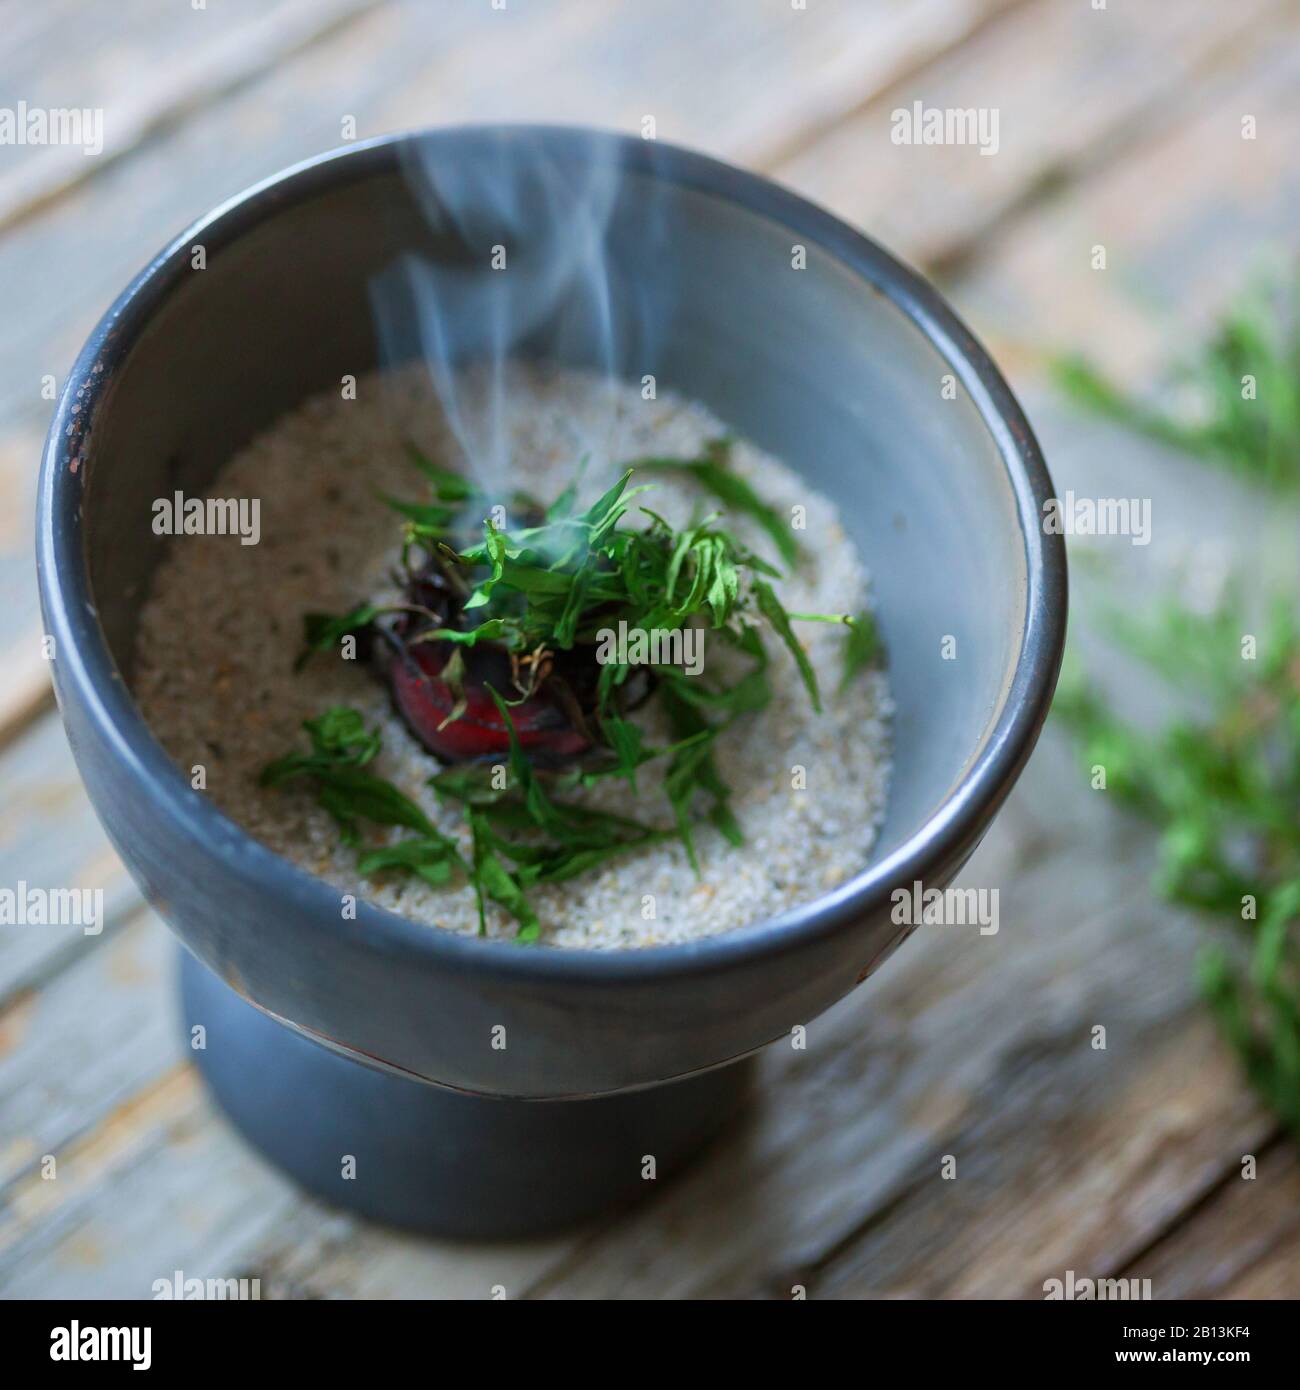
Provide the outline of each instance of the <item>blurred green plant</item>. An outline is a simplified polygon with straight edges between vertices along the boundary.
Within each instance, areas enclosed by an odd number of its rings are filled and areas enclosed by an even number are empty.
[[[1199,985],[1254,1088],[1300,1140],[1300,605],[1293,593],[1275,599],[1257,632],[1239,584],[1230,586],[1207,614],[1169,598],[1145,616],[1113,612],[1108,627],[1118,642],[1176,689],[1181,714],[1161,728],[1146,731],[1121,718],[1077,665],[1062,683],[1053,711],[1077,735],[1085,768],[1104,769],[1106,790],[1160,828],[1159,855],[1153,883],[1163,898],[1201,913],[1212,932],[1196,959]],[[1300,276],[1260,283],[1228,313],[1199,359],[1181,374],[1202,408],[1195,421],[1148,407],[1118,390],[1079,357],[1057,363],[1056,378],[1074,402],[1234,471],[1242,480],[1278,493],[1300,489]],[[1254,400],[1243,392],[1247,378],[1255,383]]]
[[[1122,645],[1186,693],[1190,686],[1205,702],[1206,713],[1176,718],[1161,730],[1143,731],[1120,718],[1091,684],[1079,675],[1065,680],[1054,711],[1077,734],[1085,767],[1104,770],[1105,787],[1119,802],[1154,822],[1161,830],[1155,888],[1165,899],[1204,914],[1222,932],[1198,954],[1198,981],[1254,1086],[1300,1138],[1300,624],[1290,604],[1277,602],[1258,636],[1243,628],[1240,597],[1233,592],[1210,614],[1197,614],[1171,600],[1145,620],[1124,618],[1113,625]]]
[[[1058,385],[1077,405],[1231,470],[1253,484],[1281,492],[1300,490],[1300,266],[1299,262],[1285,273],[1261,273],[1245,287],[1199,354],[1173,369],[1163,390],[1177,405],[1155,405],[1122,389],[1083,356],[1069,355],[1056,359],[1051,370]]]

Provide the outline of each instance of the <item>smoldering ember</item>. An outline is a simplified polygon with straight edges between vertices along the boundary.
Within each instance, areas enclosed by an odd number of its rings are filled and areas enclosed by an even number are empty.
[[[157,498],[153,503],[153,532],[158,535],[239,535],[241,545],[256,545],[260,538],[260,498],[215,498],[185,497],[181,491],[176,491],[171,498]]]

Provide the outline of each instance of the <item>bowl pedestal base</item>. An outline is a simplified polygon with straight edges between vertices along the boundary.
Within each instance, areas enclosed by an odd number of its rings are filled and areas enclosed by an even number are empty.
[[[203,1026],[205,1046],[191,1053],[217,1101],[247,1140],[312,1194],[385,1224],[436,1235],[473,1239],[507,1238],[563,1228],[650,1194],[699,1150],[738,1111],[753,1071],[745,1061],[665,1085],[582,1100],[542,1101],[502,1099],[453,1091],[360,1064],[309,1040],[247,1003],[187,951],[181,951],[181,1002],[187,1045],[195,1025]],[[648,1156],[654,1159],[654,1179],[644,1176]]]

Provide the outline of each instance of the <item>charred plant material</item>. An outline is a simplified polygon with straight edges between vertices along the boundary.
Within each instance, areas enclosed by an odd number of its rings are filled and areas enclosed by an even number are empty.
[[[459,641],[438,635],[451,630],[463,636],[479,627],[465,605],[472,594],[463,577],[469,571],[455,555],[438,550],[407,575],[407,607],[374,625],[381,639],[373,656],[405,723],[428,750],[445,763],[504,759],[510,748],[510,731],[492,691],[504,692],[509,701],[511,719],[523,750],[539,766],[558,767],[595,753],[603,746],[598,710],[599,669],[594,643],[575,643],[570,649],[555,649],[544,644],[520,653],[495,640]],[[640,671],[616,695],[616,709],[619,716],[644,699],[653,684],[653,673]]]

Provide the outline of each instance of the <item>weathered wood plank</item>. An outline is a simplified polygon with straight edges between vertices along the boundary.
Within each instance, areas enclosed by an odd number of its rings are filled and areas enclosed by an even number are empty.
[[[36,993],[20,996],[0,1015],[0,1291],[8,1297],[148,1297],[153,1280],[182,1270],[191,1277],[260,1277],[263,1296],[491,1297],[494,1284],[515,1295],[571,1250],[575,1237],[473,1250],[446,1242],[416,1241],[371,1228],[304,1198],[244,1146],[205,1096],[189,1064],[173,1001],[176,946],[156,917],[144,913]],[[42,1168],[46,1154],[56,1159],[53,1179]]]
[[[83,792],[60,722],[51,715],[0,753],[0,888],[17,892],[21,882],[38,889],[97,889],[103,892],[104,934],[110,934],[125,916],[139,909],[139,896],[104,834]],[[62,965],[92,949],[97,939],[76,925],[60,926],[0,924],[0,1009],[16,993],[38,987]]]
[[[55,1154],[83,1132],[89,1131],[149,1083],[184,1060],[173,1009],[159,1007],[174,979],[174,948],[160,925],[142,916],[108,941],[102,941],[38,992],[20,997],[0,1018],[6,1043],[0,1054],[0,1127],[6,1141],[0,1157],[0,1191],[29,1170],[42,1154]]]
[[[1077,1272],[1107,1273],[1143,1251],[1185,1204],[1213,1192],[1234,1149],[1269,1133],[1191,1001],[1187,964],[1195,938],[1184,922],[1148,906],[1142,884],[1149,841],[1117,822],[1069,769],[1061,741],[1052,736],[966,876],[1003,889],[1003,931],[991,939],[923,931],[878,979],[815,1026],[807,1054],[776,1048],[765,1061],[769,1085],[760,1109],[679,1187],[580,1250],[551,1245],[517,1277],[499,1278],[490,1256],[463,1284],[424,1247],[341,1222],[322,1243],[301,1245],[314,1220],[312,1206],[283,1198],[268,1175],[203,1114],[184,1073],[163,1073],[137,1091],[131,1126],[100,1124],[71,1145],[85,1184],[44,1213],[50,1185],[20,1180],[17,1209],[31,1218],[9,1249],[22,1255],[13,1290],[142,1288],[176,1263],[202,1274],[267,1270],[294,1291],[332,1293],[442,1290],[521,1281],[548,1295],[766,1293],[788,1296],[789,1283],[803,1275],[815,1294],[930,1288],[1025,1291],[1029,1274],[1072,1259]],[[141,1207],[165,1221],[184,1211],[201,1231],[190,1243],[149,1244]],[[1074,424],[1063,420],[1042,430],[1053,462],[1076,437]],[[938,1153],[958,1152],[959,1179],[934,1190]],[[1089,1049],[1087,1029],[1101,1020],[1119,1037],[1103,1055]],[[1029,1224],[1013,1199],[1018,1184],[1046,1214]],[[1112,461],[1133,490],[1149,484],[1121,455]],[[1097,1193],[1113,1193],[1099,1223],[1083,1205]],[[1081,441],[1076,486],[1096,480]],[[1064,1160],[1072,1194],[1053,1196],[1054,1174]],[[914,1256],[918,1225],[934,1260],[923,1267]],[[980,1218],[984,1194],[998,1206],[1001,1228]],[[117,1251],[139,1241],[149,1254],[120,1264]],[[87,1250],[105,1262],[89,1273],[78,1261]],[[197,1156],[177,1141],[198,1126]],[[1089,343],[1106,345],[1103,314]]]
[[[46,375],[59,381],[96,317],[152,251],[194,217],[258,178],[342,141],[344,117],[353,117],[360,139],[404,126],[496,118],[565,119],[638,130],[643,114],[658,114],[661,134],[756,165],[961,38],[1013,0],[894,0],[868,7],[845,0],[821,0],[807,11],[724,0],[702,21],[695,0],[673,0],[654,6],[571,0],[562,6],[382,6],[279,63],[270,74],[207,83],[208,106],[196,113],[148,88],[156,135],[0,238],[0,279],[7,285],[7,332],[0,344],[0,513],[28,519],[34,506],[35,461],[52,406],[41,395]],[[36,641],[29,525],[9,535],[0,527],[0,729],[26,721],[48,696],[30,655]],[[133,96],[105,83],[106,120],[126,124]],[[99,228],[93,257],[86,254],[86,228]],[[349,12],[360,0],[333,0]]]
[[[49,667],[42,650],[42,625],[36,593],[35,564],[32,543],[37,477],[43,437],[51,407],[38,401],[39,386],[34,384],[26,407],[9,430],[0,425],[0,663],[0,748],[53,703]],[[5,239],[0,235],[0,255]]]
[[[1112,5],[1108,9],[1038,0],[1005,14],[945,57],[912,74],[780,165],[781,180],[859,224],[915,262],[934,268],[948,266],[981,247],[1014,212],[1143,143],[1153,132],[1184,122],[1208,74],[1229,60],[1239,62],[1241,45],[1273,43],[1274,26],[1295,15],[1289,0],[1252,0],[1226,7],[1214,0],[1188,0],[1176,5]],[[977,145],[893,143],[894,111],[911,110],[918,101],[928,110],[984,110],[997,115],[997,152],[985,156]]]
[[[983,1237],[952,1203],[933,1203],[941,1154],[954,1152],[968,1181],[957,1196],[986,1188],[1016,1202],[1034,1173],[1042,1180],[1011,1234],[1008,1257],[1028,1258],[1054,1224],[1064,1242],[1078,1240],[1088,1203],[1057,1194],[1062,1210],[1037,1216],[1051,1202],[1052,1173],[1071,1151],[1090,1185],[1128,1192],[1150,1171],[1158,1127],[1144,1114],[1145,1134],[1121,1101],[1131,1087],[1151,1106],[1161,1092],[1143,1090],[1152,1044],[1189,1015],[1192,936],[1183,923],[1133,896],[1149,847],[1129,825],[1115,823],[1035,857],[1026,869],[1010,860],[984,870],[982,848],[962,881],[1000,888],[1000,928],[995,937],[959,928],[922,928],[884,971],[810,1029],[806,1054],[775,1046],[764,1059],[767,1082],[751,1126],[654,1208],[604,1232],[563,1275],[536,1290],[548,1296],[702,1297],[789,1296],[792,1283],[810,1286],[842,1248],[861,1249],[860,1232],[884,1229],[894,1238],[887,1252],[901,1263],[918,1245],[916,1230],[889,1222],[892,1210],[906,1206],[916,1223],[929,1210],[936,1229],[929,1253]],[[1253,1113],[1239,1086],[1220,1084],[1232,1065],[1222,1058],[1218,1073],[1188,1067],[1156,1082],[1178,1086],[1163,1098],[1167,1126],[1180,1110],[1204,1123],[1211,1152],[1222,1120]],[[1054,735],[1024,775],[1029,803],[1064,802],[1078,827],[1106,814],[1102,799],[1063,771],[1068,752]],[[1173,1148],[1154,1186],[1173,1204],[1198,1191],[1207,1157],[1190,1144]],[[945,1254],[907,1275],[939,1281],[956,1271]],[[1108,1028],[1108,1051],[1093,1052],[1090,1029],[1099,1022]],[[1131,1215],[1138,1240],[1151,1213],[1137,1202]],[[1116,1115],[1113,1142],[1096,1129]],[[1068,1114],[1088,1118],[1071,1130]],[[928,1190],[929,1206],[910,1194]],[[908,1292],[901,1278],[887,1287]]]
[[[1045,353],[1081,348],[1100,356],[1119,379],[1142,384],[1153,368],[1203,338],[1230,296],[1266,253],[1293,247],[1300,178],[1293,155],[1293,133],[1300,122],[1300,43],[1279,43],[1274,27],[1261,24],[1224,53],[1222,64],[1188,101],[1184,119],[1171,121],[1129,158],[1117,160],[1064,196],[1041,205],[1010,236],[991,238],[978,271],[961,282],[961,304],[977,327],[987,327],[1005,361],[1026,369],[1040,365]],[[1093,247],[1105,247],[1106,269],[1092,269]],[[1255,139],[1243,139],[1243,119],[1255,120]],[[1294,34],[1294,8],[1283,32]]]
[[[298,1200],[283,1181],[244,1148],[212,1109],[186,1060],[173,1000],[176,947],[158,919],[145,914],[63,972],[40,993],[20,998],[0,1015],[0,1134],[0,1286],[8,1296],[149,1297],[151,1282],[181,1268],[206,1279],[231,1267],[223,1252],[255,1237]],[[46,1176],[42,1156],[55,1157],[54,1177]]]
[[[1255,1178],[1245,1178],[1242,1162],[1231,1165],[1218,1187],[1183,1223],[1122,1271],[1122,1277],[1150,1278],[1153,1297],[1165,1299],[1300,1298],[1300,1163],[1292,1142],[1281,1138],[1255,1155],[1258,1164]]]
[[[152,133],[220,93],[247,80],[374,5],[378,0],[225,0],[203,8],[186,3],[160,6],[156,0],[120,0],[108,6],[87,6],[74,0],[46,0],[39,6],[24,7],[27,23],[15,23],[10,15],[0,39],[0,89],[20,95],[28,110],[72,109],[102,113],[86,146],[19,143],[5,148],[0,164],[0,229],[96,174],[104,163],[127,155]]]
[[[215,1122],[194,1071],[183,1065],[136,1095],[103,1125],[64,1150],[54,1182],[32,1174],[9,1190],[0,1267],[4,1297],[149,1297],[155,1279],[170,1279],[177,1268],[190,1277],[210,1278],[237,1268],[238,1252],[276,1220],[282,1210],[299,1200],[284,1180],[253,1156],[227,1125]]]
[[[1248,1145],[1263,1142],[1274,1127],[1247,1096],[1205,1016],[1197,1008],[1173,1016],[1147,1005],[1142,984],[1133,984],[1128,998],[1118,986],[1094,1003],[1093,1016],[1055,1036],[1026,1036],[1004,1059],[993,1086],[1002,1102],[969,1114],[928,1153],[915,1182],[821,1268],[807,1271],[810,1297],[858,1297],[905,1294],[926,1297],[1042,1298],[1049,1278],[1109,1277],[1122,1270],[1148,1278],[1144,1260],[1130,1261],[1150,1237],[1221,1182],[1225,1167],[1224,1140],[1230,1133]],[[1120,922],[1120,956],[1136,932],[1153,925],[1152,915],[1138,912]],[[1092,1022],[1109,1024],[1108,1051],[1091,1052],[1087,1030]],[[948,1154],[956,1161],[955,1177],[941,1177],[941,1160]],[[1108,1084],[1096,1084],[1102,1070],[1110,1072]],[[1185,953],[1179,954],[1178,968],[1189,968]]]
[[[516,1243],[455,1243],[402,1235],[334,1214],[324,1233],[317,1231],[323,1209],[306,1201],[288,1213],[260,1242],[246,1246],[241,1256],[243,1267],[262,1280],[264,1289],[294,1297],[384,1299],[492,1299],[500,1287],[506,1300],[516,1299],[581,1246],[581,1233]]]
[[[442,110],[486,110],[495,118],[587,123],[639,132],[643,116],[655,116],[657,138],[690,145],[752,167],[767,167],[851,112],[859,103],[966,40],[994,15],[1024,0],[888,0],[868,6],[848,0],[818,0],[803,10],[784,4],[757,7],[745,0],[715,0],[704,23],[698,5],[671,0],[652,6],[603,4],[584,16],[577,6],[562,12],[569,27],[562,66],[578,80],[536,82],[533,54],[522,44],[504,44],[496,31],[481,30],[425,74],[438,88],[437,111],[431,109],[429,91],[401,82],[373,110],[379,129],[400,129],[442,117]]]

